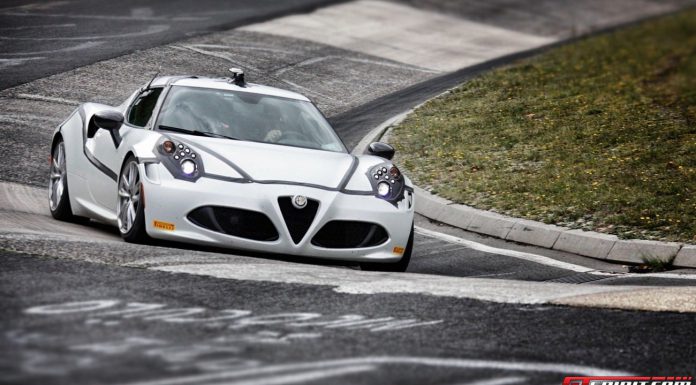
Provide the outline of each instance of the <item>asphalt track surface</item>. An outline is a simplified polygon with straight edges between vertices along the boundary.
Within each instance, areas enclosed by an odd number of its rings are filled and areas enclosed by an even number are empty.
[[[515,305],[417,295],[391,294],[353,295],[315,286],[227,280],[116,267],[98,264],[32,257],[4,252],[0,257],[0,282],[3,340],[0,350],[3,384],[83,384],[106,383],[131,384],[261,384],[282,383],[381,384],[502,384],[559,385],[564,376],[576,374],[607,375],[627,374],[682,375],[693,372],[694,342],[693,315],[526,305]]]
[[[285,1],[263,0],[199,0],[195,1],[177,0],[155,0],[146,2],[135,0],[118,1],[98,0],[44,2],[40,1],[3,1],[0,5],[0,89],[6,88],[103,60],[185,38],[233,28],[237,26],[268,19],[295,12],[308,12],[319,6],[337,2],[328,0],[293,0]]]
[[[493,301],[409,292],[409,285],[425,277],[491,279],[502,282],[567,283],[580,290],[589,285],[612,287],[693,286],[694,279],[628,274],[626,267],[576,256],[517,245],[460,231],[418,217],[414,255],[408,273],[399,275],[405,290],[396,293],[342,292],[329,285],[209,277],[219,265],[235,270],[323,268],[333,276],[349,279],[358,274],[357,266],[328,264],[321,261],[225,251],[162,243],[154,247],[122,244],[114,230],[97,224],[77,225],[57,223],[48,217],[44,206],[27,195],[26,208],[18,199],[0,206],[0,312],[0,381],[15,384],[85,384],[100,383],[203,384],[370,383],[502,385],[527,384],[558,385],[566,374],[692,375],[696,348],[695,313],[651,312],[561,306],[547,303],[515,303],[515,293],[508,290],[506,300]],[[2,41],[1,88],[141,49],[294,11],[308,10],[321,2],[236,2],[222,11],[218,1],[118,3],[84,1],[31,4],[3,3],[0,13]],[[527,52],[420,82],[332,115],[331,120],[348,144],[355,144],[369,128],[475,74],[531,52]],[[22,130],[4,135],[3,147],[24,147],[31,153],[45,145],[43,136],[32,137]],[[1,179],[43,186],[42,171],[27,171],[31,166]],[[432,231],[490,247],[484,250],[432,235]],[[377,283],[390,277],[376,273],[369,278]],[[511,252],[516,251],[542,257],[532,260]],[[52,36],[80,39],[45,40]],[[100,44],[79,46],[92,40]]]

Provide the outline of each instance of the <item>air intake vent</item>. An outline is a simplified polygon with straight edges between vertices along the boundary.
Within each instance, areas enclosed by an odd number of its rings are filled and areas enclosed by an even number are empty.
[[[271,221],[265,214],[258,212],[234,208],[211,206],[203,206],[192,211],[187,215],[190,221],[198,226],[214,231],[243,238],[259,241],[274,241],[279,238],[279,234]]]
[[[278,202],[286,225],[294,243],[297,244],[302,240],[310,227],[316,215],[319,205],[318,201],[310,199],[308,199],[305,207],[301,208],[297,208],[292,204],[291,197],[279,197]]]
[[[380,245],[387,241],[389,237],[385,229],[381,226],[373,223],[354,221],[331,221],[322,227],[312,240],[313,245],[326,248],[362,248]]]

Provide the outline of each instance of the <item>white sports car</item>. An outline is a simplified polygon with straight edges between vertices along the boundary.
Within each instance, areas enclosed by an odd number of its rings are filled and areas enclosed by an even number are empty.
[[[413,241],[414,196],[411,182],[390,162],[395,150],[384,143],[371,143],[367,155],[351,155],[328,122],[309,99],[294,92],[245,82],[243,72],[236,70],[230,78],[205,78],[193,76],[157,77],[134,93],[118,108],[90,102],[82,104],[56,129],[52,140],[49,197],[50,212],[58,220],[74,220],[86,217],[118,227],[123,238],[129,242],[144,242],[151,238],[266,252],[360,262],[362,269],[404,271],[409,263]]]

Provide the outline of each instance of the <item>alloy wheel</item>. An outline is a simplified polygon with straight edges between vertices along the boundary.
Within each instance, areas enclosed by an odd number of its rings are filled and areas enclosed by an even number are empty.
[[[49,191],[49,199],[50,209],[53,211],[57,210],[63,196],[65,189],[66,170],[65,153],[65,147],[62,141],[57,145],[56,145],[53,151],[50,170]]]
[[[135,223],[138,210],[141,203],[141,182],[136,161],[131,161],[123,170],[120,177],[118,188],[118,203],[117,212],[118,224],[120,231],[124,234],[129,232]]]

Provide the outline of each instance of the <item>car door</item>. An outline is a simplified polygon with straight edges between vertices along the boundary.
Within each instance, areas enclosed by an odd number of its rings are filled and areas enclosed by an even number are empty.
[[[96,202],[111,212],[115,212],[117,201],[117,182],[124,157],[128,150],[125,139],[132,135],[134,130],[143,130],[151,128],[153,116],[163,88],[159,87],[143,90],[137,95],[125,112],[124,123],[119,130],[118,136],[123,139],[119,144],[108,130],[99,129],[92,138],[87,140],[86,147],[96,162],[92,162],[100,169],[101,176],[89,178],[90,191]]]

